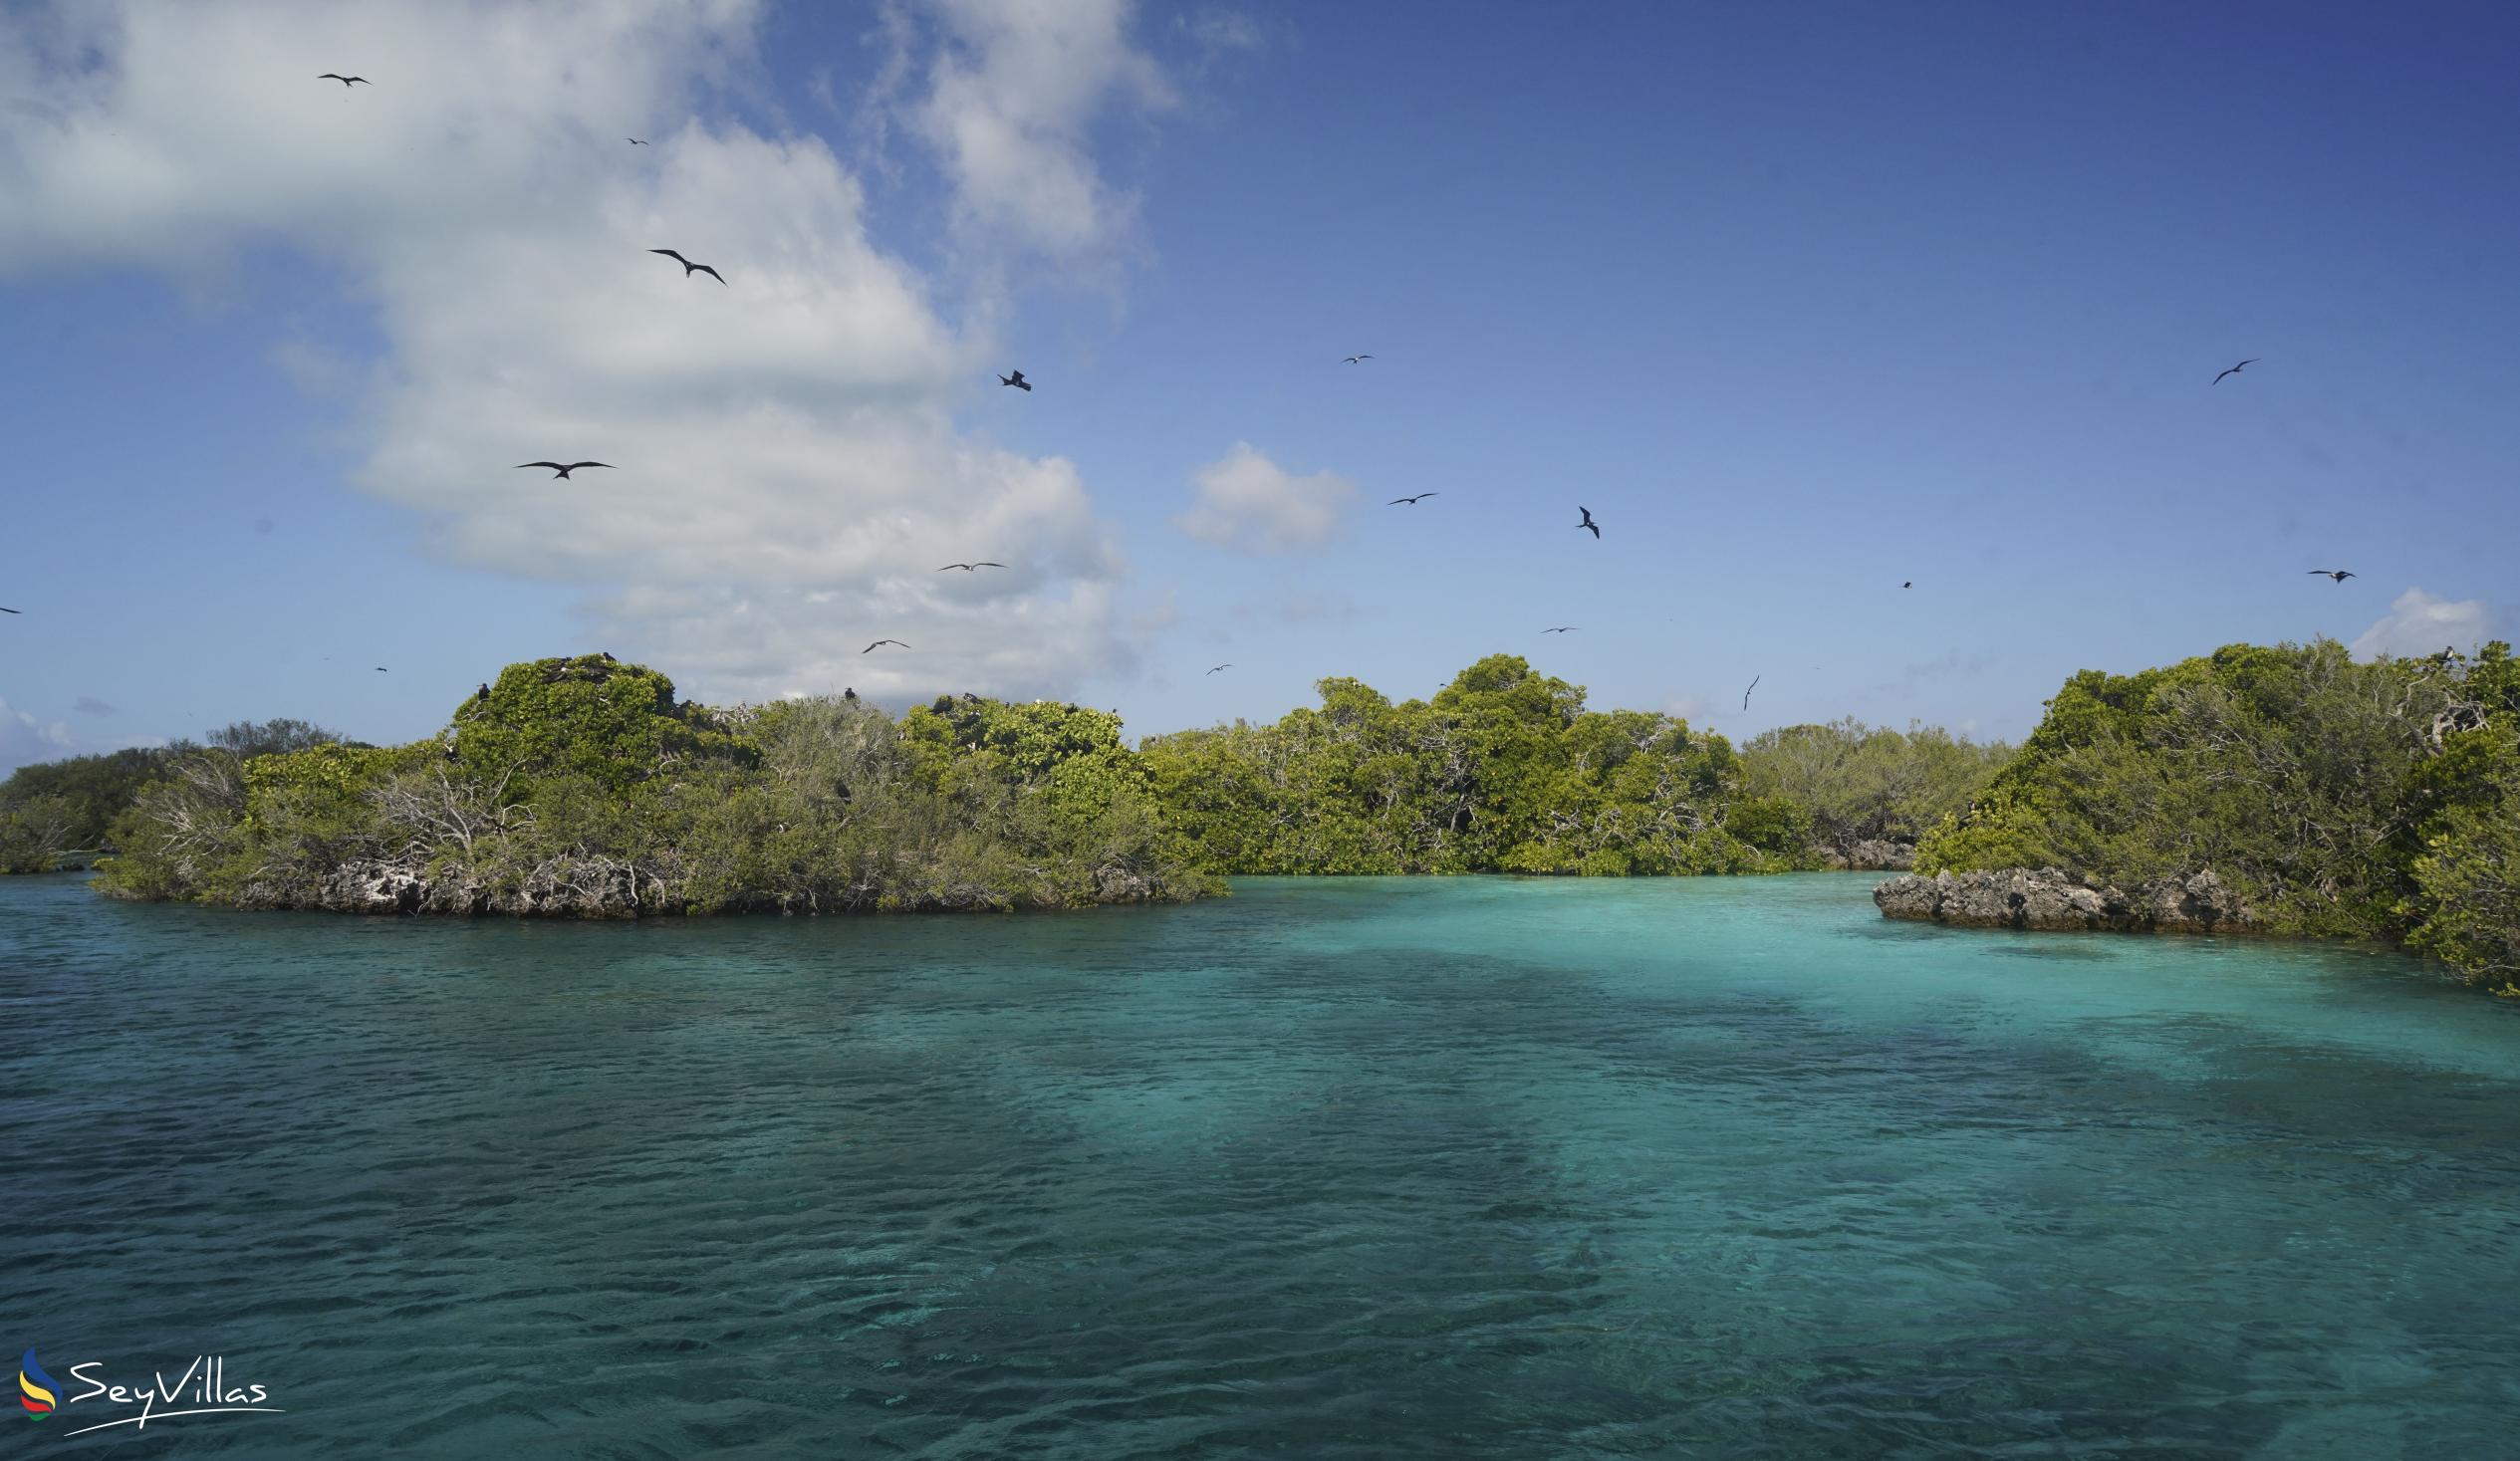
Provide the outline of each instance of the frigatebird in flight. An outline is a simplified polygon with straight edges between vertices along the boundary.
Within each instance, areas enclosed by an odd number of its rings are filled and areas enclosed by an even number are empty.
[[[2227,375],[2240,372],[2246,365],[2257,363],[2256,358],[2241,362],[2216,375],[2212,383],[2218,384],[2220,379]]]
[[[1391,500],[1387,505],[1398,505],[1402,504],[1413,505],[1425,498],[1440,494],[1431,491],[1423,493]]]
[[[594,461],[585,461],[563,464],[552,461],[537,461],[518,465],[518,469],[533,467],[550,467],[558,473],[556,479],[568,479],[574,470],[589,467],[599,467],[614,469],[611,464]]]
[[[1004,375],[1000,377],[1002,385],[1006,385],[1030,391],[1034,388],[1026,379],[1022,370],[1016,369],[1009,375]]]
[[[694,263],[686,259],[674,249],[649,249],[648,252],[666,256],[683,265],[686,279],[694,272],[707,273],[723,285],[727,282],[712,266]]]
[[[1357,364],[1374,359],[1373,355],[1360,355],[1344,358],[1343,364]]]
[[[968,572],[981,567],[1002,568],[1007,567],[1000,563],[985,561],[974,563],[954,563],[942,567],[936,571],[941,572],[959,569]]]
[[[1581,626],[1560,626],[1545,629],[1543,633],[1558,633],[1575,631]]]
[[[1582,521],[1578,524],[1579,528],[1589,529],[1598,541],[1601,537],[1600,528],[1593,518],[1588,509],[1579,505],[1579,511],[1582,515]]]
[[[1743,710],[1746,711],[1750,697],[1750,693],[1764,675],[1756,675],[1749,687],[1745,688],[1743,703]]]
[[[649,143],[642,139],[631,137],[626,138],[630,144],[639,145],[648,145]]]
[[[1204,673],[1211,675],[1233,665],[1229,662],[1212,667]]]
[[[862,655],[871,652],[875,648],[886,644],[890,644],[907,649],[912,647],[901,641],[885,638],[875,641],[862,650]]]
[[[365,78],[354,76],[347,77],[332,73],[321,74],[317,79],[330,79],[342,82],[347,89],[354,83],[374,85]]]
[[[2316,576],[2325,576],[2340,584],[2349,578],[2358,576],[2350,571],[2334,570],[2314,570],[2309,572]]]

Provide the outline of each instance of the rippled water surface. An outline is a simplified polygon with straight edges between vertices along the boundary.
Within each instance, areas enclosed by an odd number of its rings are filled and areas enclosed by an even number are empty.
[[[2389,954],[2220,941],[1958,933],[1882,922],[1859,875],[1750,881],[1255,880],[1211,904],[1049,916],[551,925],[241,914],[106,903],[72,878],[0,878],[0,1349],[33,1346],[72,1402],[50,1420],[7,1423],[17,1454],[666,1457],[2070,1457],[2461,1458],[2520,1453],[2520,1013]],[[68,1432],[137,1411],[80,1393],[67,1370],[142,1386],[204,1354],[287,1410]]]

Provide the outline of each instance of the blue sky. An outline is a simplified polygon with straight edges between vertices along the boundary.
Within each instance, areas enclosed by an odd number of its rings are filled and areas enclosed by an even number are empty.
[[[1839,714],[2019,736],[2064,675],[2317,633],[2406,651],[2513,629],[2520,205],[2507,70],[2520,18],[2472,6],[2389,16],[2302,7],[1601,7],[1569,17],[1504,6],[766,5],[309,7],[13,8],[1,24],[0,216],[39,220],[0,270],[0,411],[10,444],[0,582],[0,765],[288,714],[380,742],[428,734],[469,687],[513,659],[606,647],[714,700],[854,686],[895,704],[950,688],[1071,698],[1120,709],[1135,733],[1281,713],[1332,673],[1422,696],[1481,653],[1518,651],[1612,705],[1673,710],[1733,735]],[[510,464],[556,453],[622,463],[559,485]],[[677,245],[730,276],[686,290],[651,245]],[[1016,565],[991,581],[930,570],[975,556]],[[346,95],[318,70],[375,77]]]

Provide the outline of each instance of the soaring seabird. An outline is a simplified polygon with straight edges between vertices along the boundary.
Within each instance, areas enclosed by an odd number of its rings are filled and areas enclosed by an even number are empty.
[[[1436,492],[1430,491],[1423,493],[1391,500],[1387,505],[1413,505],[1424,499],[1439,494]]]
[[[2349,578],[2358,576],[2349,571],[2335,570],[2310,570],[2311,575],[2328,577],[2340,584]]]
[[[1575,631],[1581,626],[1559,626],[1545,629],[1543,633],[1557,633]]]
[[[1755,675],[1749,687],[1745,688],[1743,708],[1746,712],[1750,697],[1750,693],[1764,675]]]
[[[20,613],[20,611],[14,609],[0,608],[0,612],[4,612],[14,614]]]
[[[1004,568],[1004,564],[988,561],[981,561],[974,563],[959,563],[949,564],[940,568],[935,572],[944,572],[958,569],[966,572],[973,571],[981,567]]]
[[[1026,379],[1022,370],[1016,369],[1009,375],[1004,375],[1000,377],[1002,385],[1007,385],[1023,389],[1029,392],[1033,387]]]
[[[558,479],[568,479],[574,470],[589,467],[601,467],[612,469],[611,464],[594,461],[583,461],[566,464],[549,461],[536,461],[518,465],[517,470],[532,467],[549,467],[556,471]]]
[[[347,77],[332,73],[321,74],[317,79],[330,79],[342,82],[347,89],[355,83],[374,85],[365,78],[354,76]]]
[[[2256,358],[2245,360],[2217,375],[2212,383],[2219,383],[2220,379],[2227,375],[2240,372],[2246,365],[2257,363]]]
[[[1349,364],[1356,364],[1374,359],[1372,355],[1359,355],[1346,358],[1342,363]]]
[[[711,266],[691,262],[672,249],[659,248],[647,250],[652,253],[666,256],[683,265],[686,279],[694,272],[703,272],[718,280],[723,286],[726,282],[721,275]]]
[[[1233,667],[1231,662],[1215,665],[1205,672],[1207,675],[1211,675],[1225,668]]]
[[[626,138],[630,144],[639,145],[648,145],[648,143],[642,139],[631,137]]]
[[[1598,541],[1601,537],[1601,531],[1588,509],[1579,505],[1579,510],[1582,515],[1582,521],[1578,524],[1579,528],[1589,529]]]
[[[876,647],[890,644],[907,649],[913,647],[894,639],[885,638],[875,641],[862,650],[862,655],[871,652]]]

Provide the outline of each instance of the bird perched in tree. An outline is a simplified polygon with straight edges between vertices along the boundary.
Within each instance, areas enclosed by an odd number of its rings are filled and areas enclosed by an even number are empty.
[[[1601,537],[1600,529],[1587,508],[1579,506],[1579,510],[1582,515],[1582,521],[1577,525],[1582,529],[1589,529],[1598,541]]]
[[[706,273],[723,285],[727,282],[712,266],[690,262],[673,249],[665,248],[648,249],[648,252],[666,256],[683,265],[686,279],[694,272]]]
[[[552,461],[537,461],[518,465],[518,469],[533,467],[548,467],[554,469],[557,474],[556,479],[568,479],[573,471],[581,468],[594,467],[613,469],[610,464],[594,461],[585,461],[563,464]]]
[[[913,647],[897,640],[885,638],[875,641],[862,650],[862,655],[871,652],[876,647],[890,644],[907,649]]]
[[[1392,500],[1386,505],[1414,505],[1421,500],[1440,494],[1431,491],[1423,493]]]
[[[2358,576],[2349,571],[2335,570],[2310,570],[2311,575],[2328,577],[2340,584],[2347,579]]]
[[[1028,392],[1032,390],[1032,384],[1026,379],[1023,371],[1016,369],[1010,374],[1000,376],[1002,385],[1011,386],[1022,389]]]
[[[330,79],[342,82],[345,86],[346,90],[354,84],[374,84],[363,77],[352,76],[348,77],[333,73],[320,74],[317,79]]]
[[[2230,374],[2238,373],[2249,364],[2257,363],[2255,358],[2249,360],[2245,360],[2221,372],[2215,377],[2212,383],[2218,384],[2220,379]]]
[[[859,698],[853,687],[845,687],[844,692],[844,701],[855,702]]]
[[[479,687],[476,697],[477,703],[487,703],[490,698],[490,689],[484,681]]]

